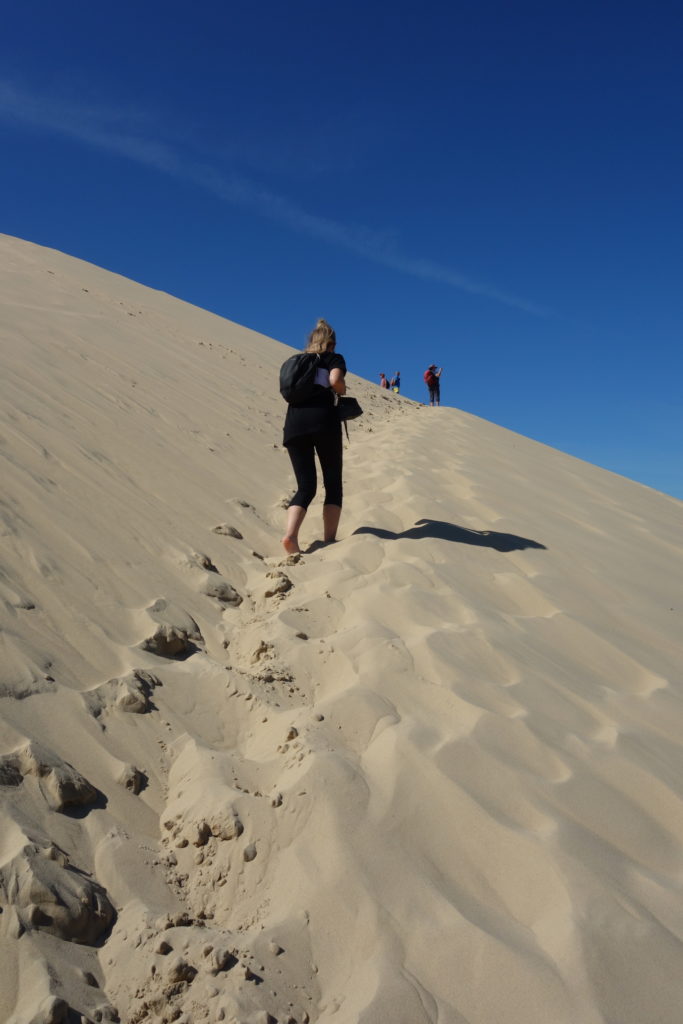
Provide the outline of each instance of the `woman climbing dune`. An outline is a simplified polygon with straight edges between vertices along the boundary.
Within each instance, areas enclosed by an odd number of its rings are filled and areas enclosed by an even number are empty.
[[[289,554],[300,551],[298,538],[299,530],[317,488],[315,457],[316,453],[320,463],[325,491],[323,510],[323,542],[328,543],[335,541],[342,505],[342,443],[341,424],[335,408],[335,393],[342,396],[346,390],[345,382],[346,364],[343,356],[336,352],[336,331],[322,318],[309,336],[305,352],[318,355],[315,384],[309,397],[300,403],[288,405],[285,421],[283,443],[289,453],[296,479],[297,490],[288,507],[286,532],[281,543]]]

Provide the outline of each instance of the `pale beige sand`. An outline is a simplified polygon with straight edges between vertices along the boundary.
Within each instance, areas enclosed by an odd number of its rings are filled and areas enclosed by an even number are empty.
[[[356,1024],[679,1024],[683,1016],[683,722],[681,596],[683,565],[681,503],[453,409],[429,410],[353,378],[350,386],[367,410],[346,452],[346,504],[339,543],[287,565],[278,552],[291,469],[280,443],[284,407],[275,382],[286,347],[181,302],[47,249],[0,236],[1,439],[0,866],[0,1021],[22,1024],[80,1020],[278,1022]],[[319,537],[318,504],[302,530],[305,545]]]

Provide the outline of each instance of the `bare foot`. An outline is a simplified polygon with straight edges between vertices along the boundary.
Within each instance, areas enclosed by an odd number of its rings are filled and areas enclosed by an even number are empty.
[[[282,537],[282,544],[286,552],[289,554],[300,553],[300,548],[297,540],[288,536]]]

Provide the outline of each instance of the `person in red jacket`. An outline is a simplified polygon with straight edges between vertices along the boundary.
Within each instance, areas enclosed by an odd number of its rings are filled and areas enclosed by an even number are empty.
[[[440,379],[443,368],[441,367],[437,368],[437,364],[431,364],[424,373],[424,379],[429,391],[430,406],[440,406]]]

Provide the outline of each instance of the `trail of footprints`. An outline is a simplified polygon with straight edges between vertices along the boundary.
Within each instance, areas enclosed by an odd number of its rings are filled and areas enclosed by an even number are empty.
[[[316,993],[313,965],[305,978],[287,977],[285,970],[287,947],[274,936],[252,936],[260,923],[260,910],[251,906],[254,884],[244,872],[261,856],[272,824],[268,819],[286,802],[281,791],[267,782],[271,770],[235,751],[201,748],[192,741],[176,756],[169,773],[166,812],[162,815],[159,866],[164,868],[169,885],[187,910],[166,923],[168,938],[158,939],[158,930],[151,930],[149,941],[156,943],[153,975],[137,994],[139,1004],[130,1021],[213,1020],[242,1020],[258,1009],[269,1024],[306,1024],[310,1021]],[[307,704],[290,668],[279,659],[274,643],[262,638],[252,645],[226,640],[227,697],[246,701],[257,725],[267,723],[271,714]],[[273,610],[262,607],[265,600],[277,608],[294,586],[285,569],[299,559],[286,559],[273,569],[262,566],[260,584],[246,596],[222,578],[209,556],[196,552],[189,564],[216,578],[201,585],[203,593],[242,612],[233,634],[248,635],[253,625],[262,633]],[[204,643],[193,622],[180,623],[177,611],[155,602],[161,640],[179,635],[202,650]],[[286,758],[285,767],[298,765],[306,753],[296,725],[285,726],[275,753]],[[199,786],[210,777],[212,801],[197,801],[191,778],[195,777]],[[240,541],[244,538],[236,528],[222,523],[214,532]],[[207,983],[207,978],[222,982],[220,988]],[[283,762],[278,763],[275,774],[280,777]],[[251,558],[265,561],[256,551]],[[305,934],[296,941],[306,943]]]
[[[33,827],[29,837],[24,816],[13,812],[13,796],[32,781],[52,812],[63,814],[80,807],[86,812],[101,801],[102,793],[72,765],[37,743],[28,742],[0,756],[0,799],[17,835],[16,853],[0,867],[0,922],[5,932],[18,939],[25,933],[44,933],[88,946],[102,946],[108,989],[135,1007],[126,1018],[133,1024],[170,1021],[241,1020],[259,1010],[269,1024],[308,1024],[317,990],[313,965],[306,978],[293,979],[285,974],[287,946],[263,933],[245,944],[243,935],[260,922],[258,909],[232,927],[236,904],[251,894],[243,870],[263,852],[257,826],[268,832],[267,814],[276,813],[286,800],[279,789],[244,778],[245,773],[258,779],[258,764],[249,766],[239,752],[204,749],[199,760],[220,759],[224,775],[218,805],[212,810],[191,800],[183,806],[177,776],[182,770],[182,754],[170,763],[166,812],[161,815],[160,852],[151,863],[164,871],[170,889],[187,909],[156,922],[134,937],[133,947],[153,945],[151,975],[130,992],[130,972],[121,979],[106,952],[106,937],[117,921],[117,912],[103,887],[73,864],[69,854]],[[308,703],[271,641],[261,639],[248,653],[223,641],[228,660],[226,696],[250,703],[255,719],[265,724],[271,714]],[[264,623],[273,612],[262,603],[277,607],[294,586],[285,569],[299,560],[294,555],[271,569],[256,551],[250,557],[263,564],[259,591],[246,598],[221,575],[211,559],[203,553],[192,554],[188,567],[204,574],[198,590],[226,608],[241,609],[239,631]],[[137,667],[125,675],[97,685],[80,695],[85,709],[105,732],[112,715],[144,715],[158,711],[154,698],[163,681],[157,673]],[[173,663],[207,650],[199,624],[187,613],[161,597],[147,609],[151,629],[138,647],[142,655]],[[79,1007],[70,1006],[62,997],[58,978],[49,978],[50,995],[32,1009],[31,1024],[121,1020],[92,974],[84,978]],[[284,726],[275,752],[287,768],[299,765],[308,751],[295,725]],[[116,782],[135,796],[143,791],[153,767],[121,763]],[[223,523],[212,532],[242,541],[242,534],[236,528]],[[165,740],[157,739],[163,755],[169,752]],[[304,933],[296,943],[307,943]]]

